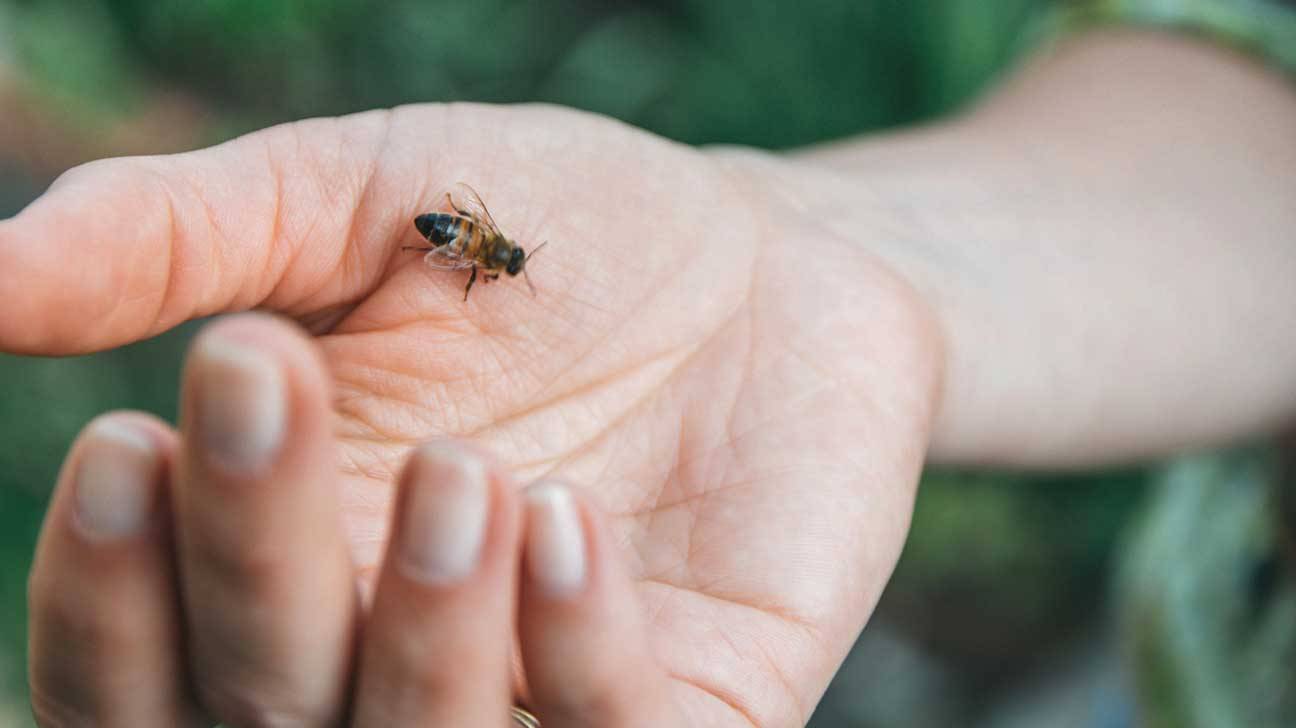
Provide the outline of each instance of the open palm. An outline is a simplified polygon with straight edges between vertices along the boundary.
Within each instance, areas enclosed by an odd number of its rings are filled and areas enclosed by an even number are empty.
[[[608,514],[639,588],[661,662],[687,711],[707,723],[783,725],[804,721],[874,604],[899,554],[935,403],[939,348],[926,310],[906,286],[861,250],[826,231],[776,180],[792,163],[747,152],[698,152],[595,117],[545,107],[502,108],[452,105],[414,107],[276,127],[199,153],[97,162],[70,173],[21,216],[0,226],[0,271],[23,271],[21,278],[0,275],[8,313],[0,319],[0,345],[23,352],[60,353],[108,348],[216,312],[260,307],[289,315],[315,333],[333,380],[342,496],[356,562],[367,571],[380,562],[395,472],[414,444],[435,437],[471,438],[526,478],[552,474],[581,485]],[[434,270],[400,247],[421,242],[410,220],[440,206],[445,191],[461,180],[479,189],[504,232],[527,248],[550,242],[528,265],[538,296],[516,279],[477,284],[464,303],[465,274]]]

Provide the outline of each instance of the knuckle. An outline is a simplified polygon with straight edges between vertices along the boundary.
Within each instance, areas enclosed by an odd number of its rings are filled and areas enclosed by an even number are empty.
[[[74,726],[95,725],[99,723],[92,711],[85,707],[54,696],[62,693],[58,690],[50,690],[48,686],[33,676],[30,699],[33,719],[39,728],[61,728]]]
[[[491,668],[496,667],[495,661],[480,651],[476,653],[459,653],[449,660],[426,654],[419,660],[410,655],[398,660],[388,675],[396,674],[395,682],[405,682],[410,688],[434,699],[443,699],[447,701],[464,688],[465,681],[487,678],[492,675]]]
[[[218,717],[223,724],[245,728],[282,728],[306,726],[333,725],[332,716],[325,715],[300,701],[260,686],[251,686],[245,682],[203,681],[196,689],[199,700],[209,713]]]
[[[426,634],[402,639],[394,632],[373,643],[374,649],[368,650],[365,659],[382,675],[385,682],[404,685],[418,694],[435,696],[452,694],[467,681],[490,675],[496,667],[497,658],[490,650],[468,649],[456,640],[437,640]]]
[[[645,717],[666,710],[670,702],[665,687],[658,679],[650,678],[628,682],[622,672],[612,670],[582,676],[576,679],[564,681],[557,689],[544,697],[547,710],[545,718],[559,724],[584,724],[592,722],[600,725],[619,726],[658,725],[657,721],[644,722]]]
[[[84,162],[65,170],[57,176],[50,186],[51,191],[65,188],[94,183],[97,177],[104,177],[111,178],[121,173],[123,169],[129,169],[129,162],[120,158],[114,159],[101,159]]]
[[[223,603],[231,596],[237,596],[236,603],[252,604],[274,602],[277,594],[293,589],[296,582],[292,577],[296,567],[289,560],[289,556],[274,548],[274,544],[254,537],[256,529],[247,529],[243,534],[231,529],[226,533],[224,528],[207,528],[205,533],[194,535],[193,549],[183,558],[190,586],[203,593],[205,597]]]
[[[226,549],[214,549],[208,553],[201,567],[210,577],[216,586],[241,594],[251,599],[263,598],[282,586],[286,568],[280,557],[254,549],[233,546]]]
[[[505,652],[493,649],[484,649],[481,643],[456,639],[454,635],[433,635],[439,628],[402,624],[405,629],[378,628],[367,637],[361,663],[363,704],[366,718],[360,725],[384,725],[376,716],[392,709],[399,714],[409,712],[412,705],[435,706],[441,711],[453,706],[465,706],[497,684],[503,688],[501,678],[509,673]]]
[[[37,582],[29,592],[29,612],[33,636],[42,638],[41,644],[52,643],[59,645],[80,645],[77,651],[86,652],[93,647],[96,652],[111,648],[115,645],[128,644],[133,637],[129,629],[116,620],[117,611],[111,608],[103,609],[66,591]]]

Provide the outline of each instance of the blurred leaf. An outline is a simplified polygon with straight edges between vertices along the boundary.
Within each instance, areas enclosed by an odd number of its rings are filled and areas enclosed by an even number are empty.
[[[36,82],[84,124],[102,124],[101,115],[122,115],[131,110],[142,98],[145,83],[139,68],[130,65],[123,43],[102,7],[95,3],[49,0],[45,2],[20,5],[6,13],[14,28],[7,38],[14,45],[12,53]]]

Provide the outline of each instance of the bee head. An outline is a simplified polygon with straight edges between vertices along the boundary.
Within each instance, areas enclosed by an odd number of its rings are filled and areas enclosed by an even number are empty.
[[[525,261],[525,254],[523,248],[519,246],[513,248],[506,266],[506,272],[511,276],[515,276],[524,269]]]

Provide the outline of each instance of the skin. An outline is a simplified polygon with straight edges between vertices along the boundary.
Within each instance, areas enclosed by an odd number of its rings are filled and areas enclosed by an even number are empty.
[[[32,575],[32,687],[41,723],[172,724],[216,718],[239,725],[333,724],[350,711],[357,725],[507,719],[510,648],[521,654],[529,697],[546,726],[802,725],[879,597],[899,554],[925,456],[968,462],[1074,465],[1155,453],[1270,426],[1292,411],[1296,345],[1256,333],[1295,317],[1293,211],[1281,202],[1296,176],[1296,98],[1264,69],[1209,46],[1163,36],[1095,34],[1043,59],[974,114],[929,129],[782,156],[737,149],[690,150],[599,117],[549,107],[420,106],[279,126],[198,153],[101,161],[72,170],[18,217],[0,224],[0,347],[49,355],[99,350],[157,333],[193,317],[257,308],[277,312],[227,318],[203,334],[251,344],[274,361],[292,390],[291,433],[269,476],[212,472],[191,417],[203,368],[191,359],[180,431],[130,412],[112,415],[149,434],[161,454],[149,531],[109,545],[86,540],[69,513],[69,479],[87,439],[74,446],[47,520]],[[412,485],[401,469],[417,443],[451,438],[492,472],[491,532],[477,571],[453,588],[413,589],[382,564],[386,539]],[[463,276],[430,270],[399,247],[419,242],[409,222],[459,180],[481,188],[504,232],[520,241],[553,240],[528,266],[540,296],[504,279],[462,301]],[[529,516],[515,485],[539,478],[563,480],[578,493],[591,580],[579,594],[548,600],[527,580]],[[1186,66],[1204,73],[1193,97],[1161,91]],[[1185,227],[1173,213],[1142,215],[1154,190],[1166,208],[1198,210],[1197,225]],[[1172,302],[1229,344],[1228,357],[1173,311]],[[1210,103],[1219,94],[1254,111],[1241,120]],[[1247,206],[1210,191],[1242,184]],[[1231,159],[1267,159],[1261,173]]]
[[[264,525],[279,554],[325,553],[370,581],[379,567],[396,477],[412,446],[435,437],[470,439],[524,482],[544,476],[575,483],[606,517],[607,531],[632,582],[637,609],[611,615],[643,619],[655,652],[649,671],[628,662],[614,673],[639,676],[624,689],[650,704],[662,693],[690,725],[803,723],[872,608],[899,554],[939,385],[939,342],[932,319],[908,286],[879,263],[807,219],[779,217],[767,193],[747,180],[741,163],[674,145],[601,118],[544,107],[420,106],[282,126],[194,154],[101,162],[76,169],[0,232],[6,257],[38,279],[66,271],[50,246],[87,245],[112,266],[83,268],[79,282],[25,301],[53,328],[0,331],[10,348],[32,351],[96,349],[160,331],[194,316],[257,305],[288,316],[317,333],[310,341],[258,316],[234,322],[262,348],[281,347],[321,384],[310,417],[327,422],[333,438],[313,456],[335,464],[335,491],[313,495],[335,499],[344,523],[328,538],[321,537],[323,505],[308,498],[258,505],[259,487],[232,491],[253,501],[235,509],[225,487],[209,496],[207,479],[182,467],[176,475],[179,529],[213,521]],[[346,633],[354,610],[318,609],[321,604],[348,604],[353,592],[334,574],[318,574],[320,558],[265,563],[180,549],[181,573],[207,569],[240,573],[228,594],[189,601],[185,614],[201,706],[233,724],[272,723],[285,714],[323,723],[343,711],[342,673],[355,648]],[[542,231],[552,242],[530,265],[540,296],[502,280],[462,301],[463,275],[432,270],[398,248],[416,240],[410,220],[461,178],[490,190],[493,213],[507,232],[527,241]],[[289,603],[264,593],[278,619],[233,626],[267,582],[320,583],[320,591]],[[33,659],[52,653],[63,629],[39,619],[33,626]],[[108,301],[100,328],[57,316],[90,300]],[[51,240],[69,218],[91,219],[105,237]],[[811,245],[838,250],[792,267],[779,264],[782,249]],[[57,716],[63,694],[41,689],[42,713]],[[241,644],[279,644],[271,654],[225,654]],[[63,571],[43,542],[35,571]],[[621,174],[628,163],[644,172],[632,185]],[[560,183],[579,168],[580,187]],[[699,220],[730,221],[702,232]],[[644,225],[639,210],[663,211]],[[504,617],[496,639],[512,631]]]

